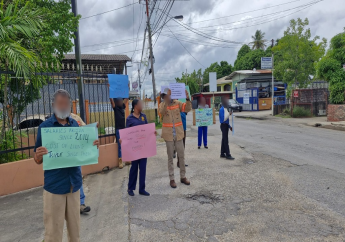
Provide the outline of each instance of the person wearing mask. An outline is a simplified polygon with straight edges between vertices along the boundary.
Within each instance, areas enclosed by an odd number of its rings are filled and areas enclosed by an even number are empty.
[[[222,134],[221,151],[220,157],[223,158],[229,159],[230,160],[234,160],[234,157],[231,156],[230,151],[228,138],[229,130],[229,128],[232,132],[232,128],[229,123],[229,117],[225,118],[225,113],[227,112],[228,106],[228,99],[226,96],[222,96],[221,100],[222,104],[222,106],[219,111],[219,116],[220,126]]]
[[[206,126],[199,126],[198,129],[198,149],[200,149],[202,141],[203,138],[204,149],[208,149],[207,142],[207,135],[208,127]],[[206,99],[203,97],[201,97],[199,101],[198,108],[198,109],[202,109],[209,108],[209,107],[206,103]]]
[[[136,188],[137,179],[138,175],[138,169],[139,171],[139,194],[142,195],[146,196],[150,196],[150,194],[145,190],[146,168],[147,162],[147,158],[144,158],[130,162],[132,163],[129,174],[128,191],[129,196],[134,196],[134,191]],[[132,107],[131,114],[127,117],[126,122],[126,127],[132,127],[140,125],[147,124],[147,120],[146,115],[142,113],[142,107],[143,109],[142,101],[136,99],[132,101]],[[120,138],[120,143],[122,143],[122,141]],[[156,135],[156,130],[155,133]]]
[[[79,210],[80,200],[80,189],[82,185],[82,177],[80,167],[69,167],[67,168],[61,168],[44,171],[43,200],[43,207],[45,232],[44,239],[45,242],[49,242],[62,241],[63,237],[64,220],[66,220],[67,229],[69,241],[80,241],[80,214]],[[37,134],[37,138],[34,150],[34,159],[37,164],[41,164],[45,161],[43,156],[49,154],[47,148],[42,146],[42,142],[41,129],[51,127],[80,127],[74,119],[70,118],[71,102],[70,94],[66,90],[60,89],[53,94],[52,103],[54,114],[47,120],[40,124]],[[99,142],[98,139],[92,142],[98,147]]]
[[[186,91],[186,103],[183,103],[177,100],[171,100],[171,90],[168,90],[166,95],[165,93],[161,94],[161,97],[164,101],[160,104],[159,108],[159,112],[162,116],[163,121],[162,128],[162,132],[161,137],[165,140],[167,149],[168,161],[168,168],[170,181],[170,185],[173,189],[177,187],[174,177],[174,169],[173,160],[174,148],[176,148],[177,154],[179,158],[180,172],[180,182],[186,185],[190,185],[190,181],[185,176],[186,171],[185,166],[184,149],[183,142],[184,134],[183,125],[180,113],[185,112],[187,113],[191,110],[192,106],[187,90]]]
[[[120,136],[119,131],[120,129],[124,129],[126,127],[125,122],[126,118],[125,117],[125,112],[126,106],[123,99],[122,98],[118,98],[114,99],[111,98],[110,100],[112,107],[114,111],[115,117],[115,129],[116,141],[118,145],[118,146],[119,168],[122,169],[123,167],[122,156],[121,149],[121,145],[119,142]],[[125,99],[126,104],[127,102],[127,100],[129,99]]]

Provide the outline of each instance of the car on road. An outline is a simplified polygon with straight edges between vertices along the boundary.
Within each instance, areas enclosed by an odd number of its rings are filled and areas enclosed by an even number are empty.
[[[241,112],[242,110],[242,106],[234,99],[229,99],[228,102],[229,107],[231,107],[235,112],[236,110]]]

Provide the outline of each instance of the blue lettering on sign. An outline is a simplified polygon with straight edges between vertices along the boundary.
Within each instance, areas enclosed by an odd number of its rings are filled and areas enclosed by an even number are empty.
[[[58,139],[59,140],[71,140],[72,139],[72,135],[60,135]]]
[[[75,139],[78,140],[83,140],[87,141],[88,144],[89,135],[87,134],[79,134],[77,131],[75,134]]]
[[[63,152],[56,152],[50,151],[48,152],[49,158],[58,158],[62,157]]]
[[[80,152],[67,152],[67,157],[74,157],[78,156],[78,153]]]

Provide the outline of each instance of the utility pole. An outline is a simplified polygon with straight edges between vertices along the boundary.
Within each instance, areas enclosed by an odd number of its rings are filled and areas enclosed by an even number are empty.
[[[147,22],[147,26],[149,41],[150,52],[151,68],[152,79],[153,91],[153,97],[154,105],[156,105],[156,86],[154,74],[153,52],[152,41],[151,31],[150,22],[149,9],[148,4],[148,0],[146,0],[146,4]],[[157,109],[155,109],[155,115],[156,121],[158,116],[157,112]]]
[[[272,116],[274,116],[274,77],[273,73],[274,65],[274,59],[273,50],[272,52]],[[272,41],[272,43],[271,47],[273,48],[274,44],[274,39],[270,40]]]
[[[84,89],[82,73],[82,67],[80,45],[79,30],[79,26],[78,24],[77,29],[74,33],[75,37],[74,41],[75,47],[76,67],[78,76],[77,77],[78,91],[80,114],[81,119],[85,122],[86,120],[84,105],[84,96],[83,98]],[[71,0],[72,10],[73,13],[75,17],[78,15],[77,4],[77,0]]]

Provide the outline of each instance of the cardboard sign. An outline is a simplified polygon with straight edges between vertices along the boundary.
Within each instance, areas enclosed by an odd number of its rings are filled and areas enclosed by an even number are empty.
[[[162,95],[163,93],[167,94],[167,90],[165,89],[169,89],[169,86],[161,86],[161,91]]]
[[[129,89],[128,85],[129,81],[128,79],[128,75],[110,74],[108,74],[108,78],[110,86],[109,89],[109,97],[112,98],[129,98]]]
[[[183,83],[171,83],[170,85],[169,83],[169,88],[171,91],[171,99],[185,99],[186,97],[185,89],[186,91],[185,84]]]
[[[196,109],[195,112],[196,126],[209,126],[213,124],[213,109],[211,108],[207,108],[203,109]]]
[[[46,128],[41,128],[42,140],[42,146],[48,149],[48,154],[43,156],[43,170],[48,170],[60,168],[83,166],[83,165],[98,164],[98,151],[97,146],[94,146],[93,143],[98,137],[98,133],[95,132],[95,127],[83,127],[68,127]]]
[[[190,100],[191,98],[189,86],[185,86],[188,93]],[[184,103],[186,102],[186,98],[182,98],[184,99],[180,99],[178,100]]]
[[[151,123],[150,124],[140,125],[132,127],[119,130],[122,143],[121,142],[122,160],[125,161],[132,161],[137,160],[143,158],[147,158],[157,155],[156,146],[155,124]]]

